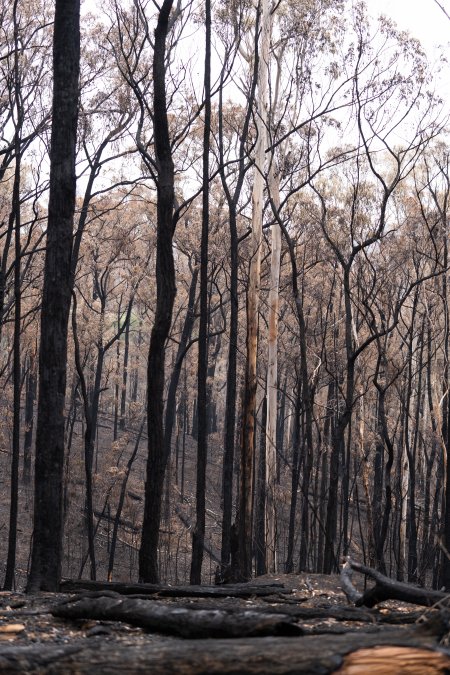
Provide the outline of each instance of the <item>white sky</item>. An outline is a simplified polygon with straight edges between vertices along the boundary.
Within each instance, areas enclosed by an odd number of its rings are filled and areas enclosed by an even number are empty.
[[[445,44],[450,41],[450,22],[434,0],[365,0],[372,15],[384,14],[393,18],[401,29],[409,31],[414,37],[418,38],[427,49],[431,49],[435,44]],[[440,0],[440,2],[450,14],[450,0]]]

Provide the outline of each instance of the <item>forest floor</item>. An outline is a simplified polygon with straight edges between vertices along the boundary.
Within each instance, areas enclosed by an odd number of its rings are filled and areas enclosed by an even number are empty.
[[[347,602],[338,575],[296,574],[265,575],[252,581],[252,588],[270,586],[274,589],[266,595],[250,592],[244,598],[227,586],[208,587],[222,589],[217,595],[205,585],[194,596],[186,591],[189,578],[191,543],[191,525],[194,520],[195,446],[189,441],[186,452],[185,485],[176,471],[168,482],[161,545],[160,571],[168,593],[153,593],[144,597],[136,586],[125,597],[104,589],[94,594],[87,587],[68,593],[27,595],[20,592],[0,592],[0,675],[11,673],[88,674],[144,673],[154,675],[209,675],[214,673],[315,675],[333,673],[353,675],[400,673],[415,675],[450,672],[450,655],[446,646],[449,641],[450,621],[444,612],[393,601],[383,602],[374,609],[355,607]],[[96,537],[97,577],[106,579],[112,526],[126,462],[130,454],[135,437],[130,433],[119,448],[112,443],[110,426],[105,419],[95,479],[98,528]],[[84,510],[84,476],[81,426],[75,438],[68,474],[64,575],[73,579],[88,575]],[[126,584],[137,577],[137,557],[142,518],[145,453],[143,446],[132,468],[119,531],[113,579]],[[212,584],[220,550],[221,519],[220,514],[221,477],[220,444],[211,444],[208,477],[207,530],[203,584]],[[16,580],[16,589],[25,587],[29,563],[29,544],[32,532],[32,488],[21,484]],[[0,559],[6,559],[9,504],[6,498],[0,505]],[[358,669],[345,670],[347,657],[360,652],[366,661]],[[388,670],[376,670],[372,648],[389,650],[383,657]],[[289,512],[287,499],[280,499],[279,521],[285,530]],[[7,481],[9,464],[0,455],[1,481]],[[357,537],[354,533],[352,556],[362,558]],[[412,669],[406,669],[404,647],[412,661]],[[358,575],[354,582],[363,590],[364,577]],[[286,559],[286,550],[279,549],[280,560]],[[401,668],[394,665],[396,657],[402,659]],[[433,658],[442,660],[431,670]],[[416,653],[420,646],[426,653]]]
[[[104,639],[135,641],[150,638],[149,633],[142,628],[131,626],[121,622],[105,622],[97,620],[79,620],[71,621],[51,616],[50,611],[51,607],[72,597],[69,593],[41,593],[34,595],[12,592],[0,591],[0,641],[20,645],[29,645],[47,642],[66,644],[75,639],[83,639],[102,635]],[[285,603],[288,597],[290,603],[301,602],[303,607],[318,607],[325,608],[342,604],[347,605],[346,599],[339,586],[339,577],[335,575],[310,575],[283,574],[259,576],[256,583],[277,583],[292,591],[285,599],[268,597],[272,605]],[[245,599],[232,597],[220,599],[220,606],[237,608],[268,607],[268,601],[257,598]],[[183,604],[208,606],[216,609],[219,601],[215,598],[187,598]],[[158,598],[159,603],[174,604],[173,598]]]
[[[43,593],[34,595],[0,592],[0,673],[151,673],[155,675],[167,673],[195,674],[222,673],[310,673],[409,673],[417,675],[450,672],[450,652],[446,648],[449,632],[448,627],[430,629],[432,615],[437,611],[393,601],[384,602],[375,609],[356,608],[348,604],[337,575],[282,574],[260,577],[252,582],[252,587],[271,588],[270,595],[239,597],[220,585],[222,596],[216,598],[200,591],[195,597],[177,596],[177,587],[168,587],[175,597],[166,597],[163,593],[146,596],[133,594],[126,596],[110,593],[109,604],[128,603],[128,619],[122,621],[98,618],[109,615],[103,610],[93,609],[96,603],[104,601],[109,592]],[[224,640],[189,634],[197,619],[203,615],[212,627],[220,616],[227,616],[237,622],[244,617],[272,622],[282,619],[274,629],[263,627],[263,632],[236,634]],[[131,624],[140,622],[147,608],[169,614],[173,609],[178,617],[186,612],[182,637],[164,623],[151,629]],[[54,607],[81,603],[87,607],[82,618],[54,616]],[[365,662],[358,670],[354,663],[346,666],[347,653],[367,653],[370,648],[370,665]],[[373,661],[373,647],[379,659],[383,648],[389,650],[386,669],[377,669]],[[414,655],[411,668],[392,665],[406,647],[408,651],[408,663]],[[424,654],[425,661],[415,662],[415,652]],[[437,659],[437,669],[433,670],[433,658]]]

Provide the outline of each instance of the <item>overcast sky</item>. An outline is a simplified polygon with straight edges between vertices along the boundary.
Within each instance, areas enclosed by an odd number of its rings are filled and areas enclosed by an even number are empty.
[[[401,29],[407,30],[415,37],[419,38],[424,45],[429,48],[436,44],[445,44],[450,41],[450,22],[434,0],[365,0],[373,15],[386,14],[394,19]],[[450,0],[440,0],[441,4],[450,12]]]

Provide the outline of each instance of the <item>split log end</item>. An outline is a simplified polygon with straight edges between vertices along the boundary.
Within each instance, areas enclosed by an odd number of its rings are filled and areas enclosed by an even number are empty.
[[[374,675],[390,675],[394,673],[401,673],[405,675],[439,675],[450,671],[450,657],[447,653],[426,649],[391,646],[383,646],[366,649],[361,649],[353,652],[344,657],[342,666],[336,671],[336,675]]]

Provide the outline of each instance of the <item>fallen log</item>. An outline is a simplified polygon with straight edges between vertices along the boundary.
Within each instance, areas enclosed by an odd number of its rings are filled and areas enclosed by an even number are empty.
[[[68,593],[91,591],[113,591],[125,595],[157,595],[161,597],[214,597],[218,598],[229,597],[243,598],[258,597],[280,594],[290,594],[293,592],[280,583],[262,584],[252,584],[246,583],[215,586],[201,585],[179,586],[169,586],[154,584],[129,584],[118,582],[100,582],[88,580],[63,580],[60,586],[60,591]]]
[[[423,610],[409,611],[379,611],[378,609],[358,608],[351,606],[334,605],[315,607],[305,607],[300,605],[280,603],[277,600],[277,604],[272,604],[265,607],[261,605],[251,607],[252,611],[257,611],[262,613],[283,614],[295,617],[299,620],[307,621],[332,619],[338,622],[353,622],[374,624],[381,624],[404,625],[416,623],[423,615]],[[211,603],[198,601],[195,605],[195,609],[211,609]]]
[[[430,607],[447,600],[449,596],[446,592],[425,589],[412,584],[396,581],[373,569],[348,558],[342,568],[341,575],[341,586],[348,599],[358,607],[365,606],[370,608],[386,600],[396,600],[423,606]],[[368,576],[375,581],[375,585],[362,593],[353,586],[352,579],[352,570]]]
[[[0,653],[0,672],[4,675],[20,673],[45,673],[51,675],[89,675],[96,672],[109,675],[125,672],[129,675],[156,673],[160,675],[188,674],[193,675],[218,674],[261,675],[265,674],[284,675],[329,675],[341,667],[340,675],[359,674],[389,675],[394,672],[425,675],[438,675],[450,667],[450,653],[435,646],[436,638],[416,628],[405,631],[389,631],[379,634],[352,633],[348,635],[308,636],[297,639],[268,637],[227,640],[211,639],[201,644],[197,641],[169,639],[143,641],[131,644],[116,642],[104,637],[94,637],[63,646],[44,643],[30,647],[3,647]],[[350,670],[351,660],[356,658],[377,659],[377,669]],[[402,669],[404,663],[410,661],[413,650],[415,670]],[[380,647],[391,650],[383,654]],[[400,647],[406,647],[408,652],[401,652]],[[360,650],[368,650],[365,655]]]
[[[284,614],[263,612],[248,610],[200,609],[164,604],[146,599],[124,597],[117,594],[107,596],[75,598],[64,602],[52,608],[51,613],[54,617],[73,619],[89,619],[126,622],[132,625],[141,627],[154,632],[191,639],[251,637],[264,636],[298,636],[305,633],[297,623],[297,617]]]
[[[140,532],[141,528],[131,521],[126,519],[119,518],[119,524],[121,528],[127,529],[131,532],[136,533]],[[94,510],[94,514],[100,521],[103,520],[109,522],[114,523],[116,519],[116,514],[112,514],[104,513],[98,510]]]

